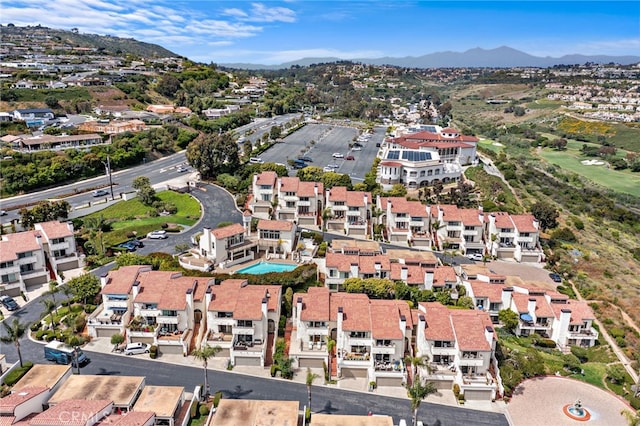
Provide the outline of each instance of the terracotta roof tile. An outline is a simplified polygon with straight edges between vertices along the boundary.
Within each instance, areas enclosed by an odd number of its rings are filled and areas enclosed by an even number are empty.
[[[64,424],[66,426],[85,426],[89,420],[93,418],[97,420],[103,417],[101,413],[110,407],[114,403],[109,400],[89,400],[74,399],[62,401],[31,419],[30,424],[34,426],[40,425],[47,426]]]
[[[445,286],[447,284],[452,284],[456,283],[458,279],[456,274],[454,268],[450,266],[440,266],[433,270],[434,275],[433,280],[433,285],[437,287]]]
[[[37,231],[26,231],[22,232],[3,235],[1,240],[10,242],[6,246],[10,248],[10,253],[15,254],[31,251],[37,251],[43,249],[39,243],[37,238],[41,236],[41,232]],[[4,258],[5,254],[2,254],[2,258]],[[13,258],[10,254],[8,257]],[[3,244],[3,249],[5,249]]]
[[[401,275],[403,268],[407,268],[407,279],[405,280],[406,284],[411,285],[420,285],[424,284],[425,278],[424,276],[427,269],[415,264],[407,265],[399,263],[390,263],[391,272],[390,277],[391,280],[396,281],[402,280]]]
[[[310,287],[306,293],[297,293],[294,295],[293,304],[297,303],[298,298],[302,298],[303,308],[299,314],[301,321],[330,321],[336,319],[330,317],[330,293],[328,288],[324,287]]]
[[[257,229],[260,230],[284,231],[291,231],[293,228],[293,223],[288,221],[280,220],[268,220],[260,219],[257,225]]]
[[[449,314],[449,310],[438,302],[424,302],[419,304],[426,309],[426,313],[422,313],[426,320],[425,329],[425,338],[428,340],[454,341],[455,337]]]
[[[492,213],[486,217],[493,216],[495,217],[495,225],[497,228],[512,229],[514,228],[514,225],[510,218],[509,214],[505,212],[492,212]]]
[[[143,266],[135,265],[133,266],[123,266],[116,270],[111,270],[108,274],[107,283],[101,291],[102,294],[115,294],[122,295],[131,293],[131,289],[138,276],[139,273],[143,271],[149,271],[151,267],[149,266]]]
[[[530,313],[528,307],[529,299],[536,299],[535,316],[539,318],[544,317],[551,318],[549,317],[554,317],[554,312],[550,305],[544,296],[532,296],[532,295],[514,292],[513,299],[519,314]]]
[[[538,228],[537,230],[533,223],[537,221],[534,216],[530,214],[524,214],[522,215],[511,215],[511,219],[515,226],[518,232],[538,232]]]
[[[480,297],[487,298],[490,303],[498,303],[502,301],[502,290],[504,286],[499,285],[495,284],[491,284],[481,281],[476,280],[472,280],[468,283],[470,283],[473,293],[476,298]]]
[[[582,325],[586,321],[595,319],[595,316],[591,307],[586,302],[573,300],[568,300],[567,303],[555,303],[551,304],[553,310],[556,318],[559,319],[563,309],[571,309],[570,325]]]
[[[112,423],[110,422],[111,425],[116,426],[143,426],[149,422],[154,416],[155,418],[155,413],[151,412],[137,411],[129,411],[128,413],[121,415],[113,414],[108,417],[114,417]],[[106,424],[105,422],[101,422],[100,425]]]
[[[329,202],[334,202],[341,201],[346,202],[347,200],[347,189],[348,188],[344,187],[337,186],[332,188],[329,191],[329,196],[328,198]]]
[[[456,337],[457,345],[460,351],[488,351],[492,348],[487,340],[485,332],[487,326],[493,327],[488,313],[477,310],[450,310],[450,316]]]
[[[138,293],[134,300],[134,303],[157,304],[157,309],[162,310],[185,310],[187,305],[186,298],[187,291],[190,289],[194,292],[197,278],[193,277],[183,277],[178,273],[171,271],[148,271],[139,274],[138,279],[140,283]]]
[[[235,235],[244,233],[244,228],[242,224],[234,223],[236,224],[229,225],[224,227],[211,230],[211,234],[218,240],[231,237]]]
[[[325,261],[326,259],[326,268],[335,268],[339,271],[344,272],[350,272],[352,264],[359,264],[359,256],[355,255],[348,255],[340,253],[328,252],[327,251]]]
[[[376,300],[370,300],[370,305],[369,309],[370,315],[370,322],[372,326],[372,338],[377,339],[402,339],[404,335],[399,326],[400,320],[399,308],[395,302],[396,301]]]
[[[38,395],[42,394],[44,392],[48,391],[48,387],[38,386],[33,387],[25,387],[13,392],[4,398],[0,398],[0,414],[14,414],[15,408]]]
[[[42,229],[45,238],[48,240],[73,236],[74,234],[72,227],[68,222],[51,221],[49,222],[39,223],[35,225],[36,230]]]
[[[268,185],[272,187],[275,187],[277,180],[277,173],[273,171],[264,171],[257,175],[256,184],[259,185]]]
[[[315,197],[317,192],[317,196],[321,199],[324,195],[324,188],[323,183],[319,182],[311,182],[303,181],[299,183],[297,193],[298,197]]]
[[[460,209],[459,211],[462,219],[462,223],[466,226],[475,226],[479,227],[483,224],[480,219],[480,212],[476,209]]]
[[[346,205],[352,207],[365,207],[371,204],[372,200],[370,192],[358,191],[347,191],[346,196]]]
[[[290,192],[297,193],[300,182],[299,178],[295,177],[289,177],[285,176],[280,178],[280,186],[279,190],[282,192]]]
[[[268,291],[269,296],[267,306],[268,311],[277,312],[279,302],[281,297],[281,286],[273,285],[249,285],[246,280],[236,279],[229,279],[222,282],[218,285],[211,286],[212,297],[211,302],[208,307],[208,311],[225,312],[232,312],[234,319],[256,320],[262,318],[262,301],[266,296]]]
[[[457,206],[453,205],[439,205],[438,207],[442,210],[443,216],[443,222],[462,222],[462,215],[460,210]]]

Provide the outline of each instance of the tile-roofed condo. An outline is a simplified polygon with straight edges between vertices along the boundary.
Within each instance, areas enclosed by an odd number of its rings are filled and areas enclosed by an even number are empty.
[[[37,387],[24,387],[19,390],[15,391],[0,399],[0,417],[11,416],[15,417],[16,420],[21,420],[24,416],[19,413],[26,411],[20,408],[21,405],[31,402],[32,406],[34,400],[36,408],[39,405],[41,412],[41,408],[48,398],[48,388],[41,386]]]
[[[250,237],[250,232],[249,221],[243,221],[243,224],[236,223],[226,226],[220,228],[212,229],[205,227],[199,241],[199,251],[198,255],[204,257],[214,267],[228,268],[238,264],[247,262],[254,259],[258,242]]]
[[[295,251],[296,229],[296,225],[293,221],[279,220],[270,220],[260,219],[257,224],[256,228],[258,236],[258,250],[266,253],[273,252],[278,252],[283,258],[287,258]]]
[[[244,233],[244,227],[238,223],[233,224],[212,230],[211,229],[211,234],[213,234],[216,239],[222,239],[230,237],[234,235]]]
[[[433,270],[433,281],[432,286],[439,289],[446,288],[455,288],[458,281],[456,272],[453,267],[449,266],[439,266]]]
[[[108,425],[113,426],[151,426],[155,424],[155,413],[151,412],[135,411],[131,411],[125,414],[117,415],[113,414],[101,422],[100,422],[98,426]]]
[[[0,236],[0,273],[4,290],[9,293],[20,292],[25,292],[31,289],[31,286],[40,285],[48,280],[48,272],[45,257],[45,242],[40,231],[24,231],[26,232],[13,233]],[[55,268],[52,273],[57,274]]]
[[[295,293],[293,299],[294,303],[301,299],[301,312],[298,313],[300,320],[305,321],[330,321],[330,296],[329,289],[325,287],[309,287],[307,293]]]
[[[426,325],[424,332],[426,339],[437,341],[451,341],[455,340],[455,336],[449,315],[449,309],[436,302],[423,302],[419,304],[426,309],[426,313],[421,314],[425,317]]]
[[[113,402],[110,400],[96,400],[70,399],[61,402],[32,418],[29,423],[32,426],[92,426],[100,420],[110,414],[113,409]]]
[[[110,271],[103,281],[103,284],[101,292],[103,294],[117,294],[126,295],[130,294],[133,285],[141,272],[150,271],[152,267],[148,266],[133,265],[131,266],[124,266]]]
[[[377,339],[404,339],[404,330],[400,330],[399,326],[400,320],[400,314],[399,309],[395,301],[377,300],[371,300],[369,308],[371,318],[372,330],[372,338]]]
[[[254,216],[259,218],[268,219],[272,208],[272,204],[275,200],[277,195],[277,183],[278,177],[275,171],[264,171],[259,174],[254,174],[253,179],[251,199],[249,203],[249,208]]]
[[[487,248],[492,256],[500,258],[512,258],[519,262],[542,262],[544,254],[539,241],[539,227],[538,222],[532,214],[511,215],[503,212],[493,212],[485,215],[484,234]]]
[[[264,185],[271,186],[275,187],[277,180],[278,177],[276,172],[272,171],[264,171],[257,175],[256,176],[256,183],[259,185]]]
[[[171,271],[150,271],[139,274],[138,278],[139,288],[138,292],[134,299],[134,303],[152,305],[156,305],[158,310],[185,310],[187,303],[185,297],[186,292],[190,289],[195,290],[195,284],[198,280],[194,277],[184,277],[179,273]]]
[[[73,229],[70,223],[66,222],[54,221],[39,223],[35,225],[35,229],[44,231],[42,233],[47,240],[49,241],[56,238],[62,238],[74,235]]]
[[[512,215],[510,216],[513,223],[518,231],[519,232],[537,232],[538,228],[536,225],[537,221],[533,215],[529,214],[522,215]]]
[[[481,311],[467,310],[458,310],[450,313],[452,324],[456,337],[458,348],[462,351],[491,351],[491,346],[487,339],[485,332],[487,326],[491,327],[492,325],[487,314]]]
[[[369,300],[367,296],[363,294],[355,294],[333,293],[330,295],[331,301],[331,310],[337,312],[338,308],[343,308],[344,318],[342,325],[345,331],[371,331],[372,325],[371,316],[369,310]]]
[[[137,376],[120,376],[88,375],[85,374],[81,375],[72,375],[66,380],[49,400],[49,405],[52,406],[61,404],[68,400],[93,401],[108,401],[113,402],[114,407],[127,411],[131,409],[134,403],[145,384],[145,377]]]

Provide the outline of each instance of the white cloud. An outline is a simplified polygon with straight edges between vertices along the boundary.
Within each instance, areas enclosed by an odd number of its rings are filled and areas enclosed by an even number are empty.
[[[282,22],[291,23],[296,21],[296,13],[291,9],[284,7],[268,7],[261,3],[252,3],[251,8],[247,11],[237,8],[224,9],[223,14],[232,17],[242,21],[251,22]]]

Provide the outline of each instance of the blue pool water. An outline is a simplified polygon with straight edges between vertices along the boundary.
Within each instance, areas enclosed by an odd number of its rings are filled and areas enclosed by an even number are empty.
[[[294,264],[288,264],[276,263],[265,261],[261,262],[253,265],[242,269],[237,270],[236,273],[253,274],[261,274],[273,272],[286,272],[294,270],[298,266]]]

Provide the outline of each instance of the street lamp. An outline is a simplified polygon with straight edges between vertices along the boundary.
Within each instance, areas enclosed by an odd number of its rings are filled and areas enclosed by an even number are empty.
[[[113,186],[111,170],[110,161],[110,157],[111,156],[107,155],[107,162],[101,161],[102,163],[105,167],[106,173],[109,178],[110,190],[112,201],[114,200]]]
[[[79,346],[75,346],[74,349],[75,362],[77,370],[77,374],[80,375],[80,366],[78,358],[79,358],[78,351],[79,353]]]

